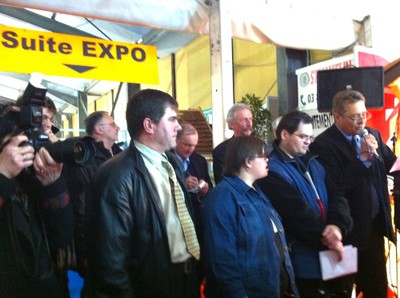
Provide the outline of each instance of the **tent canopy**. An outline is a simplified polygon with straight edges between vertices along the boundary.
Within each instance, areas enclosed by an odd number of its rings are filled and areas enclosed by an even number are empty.
[[[98,0],[72,1],[54,0],[50,1],[38,0],[0,0],[0,24],[36,30],[46,30],[56,32],[96,37],[117,41],[155,45],[158,57],[162,58],[176,52],[199,35],[209,33],[211,4],[219,1],[213,0],[120,0],[110,1]],[[360,27],[366,16],[378,11],[377,4],[367,1],[355,0],[351,1],[339,0],[332,3],[315,0],[229,0],[229,12],[223,11],[231,17],[232,36],[261,43],[272,43],[278,46],[297,49],[308,49],[338,51],[349,48],[358,43]],[[93,100],[117,86],[118,82],[104,82],[62,78],[52,78],[47,88],[55,88],[54,94],[59,94],[60,103],[76,97],[77,91],[85,91]],[[13,75],[14,82],[3,83],[8,73],[1,73],[0,87],[12,88],[14,93],[22,89],[16,82],[23,81],[25,85],[30,76],[19,74]],[[380,7],[400,5],[394,0],[383,0],[379,3]],[[389,21],[395,19],[386,17],[388,11],[384,10],[385,24],[392,26]],[[2,96],[7,93],[2,91]]]
[[[347,1],[341,0],[330,3],[314,0],[285,0],[249,0],[245,1],[235,0],[230,0],[228,13],[231,17],[233,37],[241,38],[258,42],[270,42],[283,47],[302,49],[337,50],[347,47],[354,43],[357,37],[354,31],[353,21],[362,21],[368,14],[369,9],[363,1]],[[212,1],[204,0],[128,0],[108,1],[98,0],[72,1],[54,0],[50,1],[38,0],[5,0],[0,3],[7,5],[24,8],[31,8],[101,20],[123,24],[196,34],[209,34],[209,18]]]

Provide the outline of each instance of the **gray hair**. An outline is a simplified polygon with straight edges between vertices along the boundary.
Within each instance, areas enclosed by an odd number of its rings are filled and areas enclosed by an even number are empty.
[[[181,126],[182,127],[181,130],[178,131],[177,135],[177,139],[179,139],[185,135],[191,135],[198,134],[198,133],[194,126],[188,123],[182,123]]]
[[[236,117],[236,113],[241,110],[250,110],[248,111],[252,112],[251,110],[246,104],[242,103],[236,103],[230,108],[227,114],[226,122],[227,122],[229,128],[231,128],[230,126],[233,121],[234,121]]]

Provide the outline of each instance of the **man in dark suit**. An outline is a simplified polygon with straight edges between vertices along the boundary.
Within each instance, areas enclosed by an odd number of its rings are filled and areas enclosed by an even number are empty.
[[[231,107],[227,114],[227,118],[226,121],[228,125],[229,129],[233,130],[233,137],[240,136],[248,136],[252,134],[253,130],[253,116],[250,108],[246,105],[242,103],[237,103]],[[223,179],[222,170],[223,163],[225,156],[226,149],[228,144],[232,139],[231,138],[221,143],[216,147],[214,149],[212,153],[213,159],[213,165],[214,179],[215,183],[219,183]]]
[[[386,176],[396,159],[395,155],[383,141],[379,131],[365,126],[366,122],[371,116],[366,109],[364,96],[360,92],[353,90],[346,90],[338,93],[334,96],[332,109],[335,123],[329,128],[317,137],[310,147],[311,151],[319,156],[321,162],[326,168],[328,190],[338,190],[342,192],[348,201],[354,224],[353,230],[345,240],[344,244],[352,244],[358,248],[358,273],[353,277],[357,287],[357,292],[363,292],[363,298],[371,297],[378,298],[387,297],[387,281],[384,236],[394,243],[394,234],[391,222],[391,214]]]
[[[182,128],[177,135],[177,144],[174,150],[179,159],[182,163],[182,171],[184,172],[185,180],[185,185],[189,193],[194,209],[195,215],[198,219],[200,204],[208,192],[213,186],[209,175],[207,161],[201,154],[194,152],[195,149],[198,143],[198,132],[190,123],[182,123]]]

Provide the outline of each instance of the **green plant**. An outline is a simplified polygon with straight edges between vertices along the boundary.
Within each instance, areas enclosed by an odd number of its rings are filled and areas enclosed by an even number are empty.
[[[253,134],[266,142],[271,142],[274,138],[272,127],[272,118],[271,114],[269,110],[263,107],[263,102],[260,97],[255,96],[255,94],[247,94],[242,98],[241,102],[247,105],[251,110],[253,114],[253,130],[254,130]]]

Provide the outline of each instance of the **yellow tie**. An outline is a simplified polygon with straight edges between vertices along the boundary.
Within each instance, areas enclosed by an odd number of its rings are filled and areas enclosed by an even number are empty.
[[[164,167],[167,171],[169,175],[172,192],[176,204],[178,216],[180,221],[188,251],[194,257],[198,260],[200,259],[200,248],[192,219],[187,209],[183,195],[177,180],[175,172],[171,164],[167,160],[163,160],[162,163]]]

